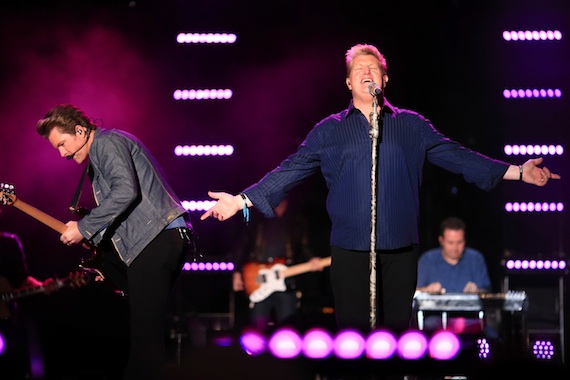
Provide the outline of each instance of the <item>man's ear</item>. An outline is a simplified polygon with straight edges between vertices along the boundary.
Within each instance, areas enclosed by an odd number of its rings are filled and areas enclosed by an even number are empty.
[[[345,82],[349,90],[352,90],[351,83],[350,79],[348,78],[346,78]]]
[[[389,80],[389,79],[388,75],[384,74],[386,75],[383,75],[382,82],[382,88],[384,89],[386,86]]]

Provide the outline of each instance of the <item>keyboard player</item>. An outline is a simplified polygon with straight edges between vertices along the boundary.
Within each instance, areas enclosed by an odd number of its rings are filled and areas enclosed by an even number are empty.
[[[466,246],[466,226],[462,219],[455,217],[448,217],[441,222],[438,239],[440,247],[429,250],[421,255],[418,264],[418,274],[417,291],[435,294],[465,293],[472,294],[491,292],[491,283],[485,259],[482,253],[472,248]],[[465,333],[481,331],[481,321],[467,312],[465,316],[452,317],[448,319],[447,326],[456,333]],[[429,316],[425,321],[425,330],[431,330],[441,328],[441,317]]]

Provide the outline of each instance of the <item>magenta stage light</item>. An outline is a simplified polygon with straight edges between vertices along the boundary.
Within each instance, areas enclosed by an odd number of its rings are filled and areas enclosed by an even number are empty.
[[[560,89],[503,89],[503,95],[506,99],[529,98],[560,98],[562,95]]]
[[[209,209],[215,205],[216,201],[214,200],[201,200],[197,201],[195,200],[187,201],[189,200],[184,200],[181,202],[183,207],[188,211],[200,211],[200,212],[209,210]]]
[[[232,98],[234,92],[230,89],[178,89],[173,92],[173,98],[176,100],[188,100],[192,101],[207,100],[226,100]]]
[[[561,212],[565,209],[564,203],[560,202],[506,202],[504,208],[506,212],[516,212],[514,213],[523,212]]]
[[[344,359],[352,359],[360,357],[363,353],[365,349],[365,339],[358,332],[351,330],[343,330],[335,337],[333,349],[337,357]]]
[[[231,145],[177,145],[174,149],[174,154],[177,156],[230,156],[234,154],[235,148]]]
[[[399,356],[404,359],[410,360],[414,360],[419,359],[424,356],[427,350],[428,343],[426,337],[421,332],[412,330],[407,332],[406,332],[398,339],[398,343],[397,350]]]
[[[503,149],[506,155],[527,155],[531,156],[538,155],[562,155],[564,152],[564,147],[558,144],[556,145],[552,144],[548,145],[544,144],[540,145],[539,144],[531,145],[518,145],[506,144]]]
[[[188,33],[180,32],[176,37],[176,41],[181,44],[232,44],[236,42],[237,38],[236,34],[230,33]]]
[[[247,354],[254,356],[259,355],[265,352],[267,348],[267,342],[265,337],[261,334],[255,331],[248,331],[241,335],[240,341],[241,347],[245,350]]]
[[[551,360],[554,355],[554,347],[551,341],[547,340],[538,340],[533,343],[532,352],[534,356],[538,359],[545,360]]]
[[[330,356],[333,350],[333,340],[329,333],[323,329],[317,328],[313,328],[306,332],[303,338],[302,349],[303,354],[305,357],[318,359],[323,358]]]
[[[428,349],[430,357],[431,357],[437,360],[449,360],[455,357],[459,353],[461,346],[460,342],[458,338],[455,334],[450,331],[443,330],[437,332],[430,337]]]
[[[369,335],[366,341],[366,354],[368,358],[375,359],[387,359],[393,356],[396,351],[397,347],[397,341],[395,336],[391,332],[384,330],[376,330]]]
[[[4,353],[6,345],[4,337],[0,332],[0,355],[2,355]]]
[[[558,30],[522,30],[516,31],[513,30],[509,31],[503,31],[502,37],[506,41],[558,41],[562,39],[562,33]]]
[[[505,268],[509,270],[519,270],[544,271],[542,270],[558,271],[565,270],[567,266],[566,260],[531,259],[528,260],[524,259],[510,259],[505,262]]]
[[[284,328],[276,331],[271,337],[268,343],[269,350],[275,357],[282,358],[292,358],[296,357],[301,353],[302,347],[302,340],[298,333],[292,329]]]
[[[489,343],[485,338],[481,338],[477,340],[478,352],[478,357],[482,359],[487,359],[490,357],[491,351]]]

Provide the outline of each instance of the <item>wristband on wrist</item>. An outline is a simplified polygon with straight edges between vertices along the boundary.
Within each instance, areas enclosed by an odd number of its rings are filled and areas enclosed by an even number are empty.
[[[523,181],[523,170],[522,165],[518,165],[519,169],[519,181]]]
[[[247,206],[247,198],[245,194],[244,193],[240,193],[240,195],[242,198],[244,203],[242,211],[243,211],[244,222],[247,224],[249,222],[250,218],[250,214],[249,210]]]

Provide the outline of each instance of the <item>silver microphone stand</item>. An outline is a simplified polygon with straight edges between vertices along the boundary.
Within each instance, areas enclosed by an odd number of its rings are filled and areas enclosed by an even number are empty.
[[[370,114],[370,125],[369,134],[372,140],[372,145],[371,156],[372,160],[371,171],[371,222],[370,245],[369,259],[370,275],[369,281],[370,289],[370,326],[372,330],[376,327],[376,317],[377,297],[376,292],[377,288],[376,263],[376,247],[377,197],[377,185],[378,173],[377,169],[378,153],[378,144],[381,139],[381,120],[379,116],[383,105],[383,99],[382,94],[377,95],[373,90],[369,90],[373,96],[372,111]],[[369,89],[373,87],[371,85]],[[379,97],[381,98],[379,103]]]

